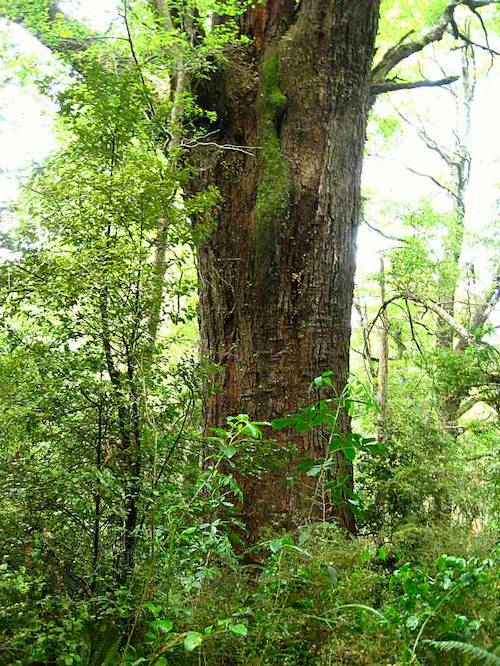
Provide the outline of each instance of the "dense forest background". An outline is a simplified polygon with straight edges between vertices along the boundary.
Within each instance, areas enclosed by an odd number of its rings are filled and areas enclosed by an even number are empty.
[[[102,4],[35,0],[0,0],[1,111],[2,168],[15,170],[24,151],[39,158],[4,181],[0,214],[0,454],[3,498],[0,507],[0,663],[8,665],[201,664],[447,665],[500,664],[498,538],[500,373],[497,330],[500,293],[496,215],[498,2],[483,0],[329,0],[126,0]],[[34,128],[22,123],[23,104],[30,105]],[[22,139],[8,123],[17,120],[26,134]]]

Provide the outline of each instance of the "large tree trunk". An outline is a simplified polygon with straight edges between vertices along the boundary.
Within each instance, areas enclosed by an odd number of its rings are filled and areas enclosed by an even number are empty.
[[[215,229],[199,248],[200,309],[202,350],[223,369],[216,379],[222,388],[208,396],[204,406],[206,427],[224,424],[227,415],[244,412],[256,419],[271,419],[313,402],[309,387],[312,379],[326,370],[333,370],[338,392],[345,386],[348,372],[351,310],[355,264],[355,241],[360,205],[360,183],[366,123],[370,99],[370,73],[378,12],[378,0],[294,0],[265,0],[241,18],[241,28],[252,40],[251,45],[235,49],[210,89],[202,103],[218,112],[220,131],[216,139],[220,144],[253,147],[253,155],[235,150],[210,151],[201,157],[203,182],[216,184],[222,196]],[[244,496],[243,516],[253,536],[263,524],[288,527],[315,513],[307,486],[302,482],[284,484],[288,471],[264,479],[240,478]],[[295,442],[300,450],[315,458],[324,456],[324,440],[312,431]],[[334,510],[342,525],[354,531],[354,517],[346,507]],[[352,465],[340,454],[337,473],[352,480]],[[349,430],[348,417],[344,416],[343,429]],[[214,105],[214,84],[218,95]]]

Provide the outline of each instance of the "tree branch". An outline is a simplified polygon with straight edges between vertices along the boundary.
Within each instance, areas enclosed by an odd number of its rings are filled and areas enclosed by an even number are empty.
[[[437,80],[425,80],[407,82],[403,81],[399,81],[396,79],[386,80],[380,83],[374,83],[371,87],[371,94],[376,95],[401,90],[405,90],[426,87],[439,87],[449,85],[460,78],[457,76],[451,76]]]
[[[372,79],[374,88],[392,84],[387,79],[390,72],[404,60],[421,51],[431,44],[441,40],[450,26],[457,38],[465,38],[459,31],[455,22],[454,13],[458,6],[466,6],[477,16],[477,9],[492,4],[499,4],[499,0],[451,0],[446,6],[441,14],[432,26],[413,39],[408,38],[415,33],[410,33],[404,37],[394,46],[389,48],[372,70]]]
[[[433,312],[449,326],[466,344],[465,346],[474,342],[474,338],[464,326],[453,318],[443,307],[431,300],[423,298],[413,293],[402,293],[394,296],[387,300],[383,303],[374,319],[371,323],[367,333],[369,335],[373,327],[379,318],[385,311],[390,304],[398,300],[411,301],[421,305]]]
[[[32,16],[33,9],[27,1],[25,10],[19,3],[0,2],[0,17],[25,28],[50,50],[54,52],[67,57],[87,49],[96,36],[91,30],[76,20],[70,17],[61,10],[57,0],[47,4],[45,19],[34,20]],[[56,26],[62,23],[73,32],[75,36],[59,36]]]
[[[433,176],[416,170],[406,165],[405,168],[409,171],[414,174],[428,179],[441,189],[445,191],[454,199],[458,202],[459,198],[456,193]]]
[[[431,300],[426,299],[414,294],[405,294],[406,299],[422,305],[433,312],[453,330],[457,333],[460,338],[470,343],[474,342],[474,338],[464,326],[450,315],[443,307]]]
[[[395,241],[403,243],[407,243],[409,239],[394,236],[387,233],[377,227],[372,223],[368,222],[368,220],[364,219],[363,222],[368,228],[385,238],[389,240]]]
[[[380,84],[384,82],[391,71],[405,59],[422,50],[431,43],[441,40],[445,33],[453,18],[454,11],[459,4],[463,4],[461,0],[454,0],[448,4],[439,18],[433,26],[422,34],[417,38],[410,40],[405,39],[401,42],[387,50],[380,60],[375,66],[372,73],[374,84]]]
[[[471,323],[471,327],[474,329],[479,327],[485,324],[490,315],[500,301],[500,274],[497,274],[494,279],[494,283],[489,293],[484,302],[477,306],[475,314]],[[455,348],[456,351],[463,351],[468,345],[467,341],[460,339]]]
[[[138,71],[142,86],[144,97],[148,107],[147,114],[150,120],[153,119],[156,114],[155,110],[144,76],[135,48],[128,19],[128,7],[127,0],[124,0],[123,5],[123,18],[126,30],[127,38],[129,45],[131,56]]]

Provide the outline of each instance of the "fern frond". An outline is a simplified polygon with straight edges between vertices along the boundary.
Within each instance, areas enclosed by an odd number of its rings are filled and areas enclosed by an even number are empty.
[[[441,652],[457,652],[475,659],[474,663],[479,663],[486,664],[489,666],[500,666],[500,657],[493,653],[485,650],[469,643],[465,643],[457,641],[443,641],[425,640],[423,642]]]

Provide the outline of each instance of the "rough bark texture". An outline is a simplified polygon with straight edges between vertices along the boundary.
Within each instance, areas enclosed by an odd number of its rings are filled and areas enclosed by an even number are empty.
[[[219,143],[255,147],[254,156],[235,151],[208,152],[200,157],[203,168],[200,183],[216,183],[222,196],[216,228],[199,249],[200,313],[203,352],[223,368],[217,379],[222,387],[205,402],[206,427],[223,424],[228,414],[247,413],[254,419],[273,419],[314,401],[309,390],[311,379],[328,369],[334,370],[338,391],[347,380],[355,255],[355,239],[360,207],[360,181],[366,122],[370,101],[370,73],[378,12],[378,0],[301,0],[267,0],[249,11],[241,20],[241,30],[252,38],[251,46],[235,49],[215,83],[218,97],[214,105],[214,81],[203,103],[219,113]],[[262,525],[290,526],[311,512],[310,493],[302,484],[284,484],[285,473],[263,479],[240,479],[245,496],[243,514],[250,532],[255,534]],[[311,432],[295,443],[312,458],[324,455],[322,439]],[[354,519],[346,508],[335,511],[342,524],[353,531]],[[340,455],[337,473],[352,478],[352,466]],[[342,427],[350,428],[346,417]]]

